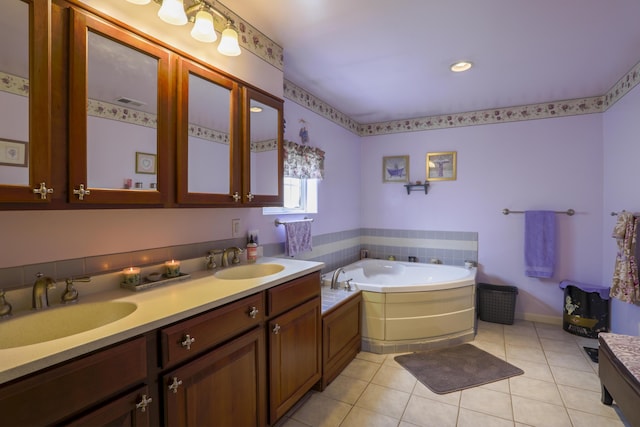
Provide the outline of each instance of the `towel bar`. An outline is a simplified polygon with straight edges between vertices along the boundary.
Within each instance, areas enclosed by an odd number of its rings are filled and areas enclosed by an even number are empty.
[[[573,216],[575,214],[575,210],[571,209],[566,210],[568,211],[555,211],[556,214],[565,214],[569,216]],[[525,211],[513,211],[506,208],[502,210],[503,215],[508,215],[512,213],[516,213],[518,214],[525,213]]]
[[[281,225],[292,222],[313,222],[313,218],[305,217],[304,218],[299,220],[285,221],[281,221],[280,219],[276,219],[274,222],[276,227],[280,225]]]

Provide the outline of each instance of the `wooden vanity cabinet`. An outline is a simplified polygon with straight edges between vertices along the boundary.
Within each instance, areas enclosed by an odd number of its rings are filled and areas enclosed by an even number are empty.
[[[334,380],[353,359],[361,349],[361,319],[362,301],[361,292],[358,291],[346,301],[324,313],[322,323],[323,348],[322,379],[318,386],[322,392],[330,382]]]
[[[221,427],[235,426],[239,427],[262,426],[266,425],[266,363],[263,327],[258,327],[179,368],[165,374],[162,379],[165,408],[165,426],[198,426]]]
[[[320,289],[320,273],[316,272],[284,284],[267,290],[268,314],[270,318],[268,325],[269,369],[269,420],[272,425],[279,419],[308,392],[321,377],[321,312]]]
[[[93,424],[106,425],[110,420],[118,420],[119,425],[147,425],[149,418],[149,411],[157,410],[156,402],[148,401],[150,395],[145,383],[147,376],[147,343],[144,337],[134,339],[54,367],[0,387],[0,419],[2,425],[15,426],[65,424]],[[106,419],[102,414],[109,414]]]
[[[265,317],[264,302],[264,291],[162,329],[160,333],[161,347],[161,363],[164,368],[177,366],[181,362],[189,362],[162,374],[161,391],[164,401],[164,418],[166,426],[262,426],[266,424],[266,363],[265,340],[263,322]]]

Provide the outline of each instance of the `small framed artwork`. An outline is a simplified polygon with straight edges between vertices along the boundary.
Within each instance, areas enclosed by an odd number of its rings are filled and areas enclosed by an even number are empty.
[[[426,172],[427,180],[430,181],[456,180],[457,172],[457,152],[454,151],[450,152],[441,152],[427,153],[426,160]]]
[[[136,173],[147,174],[156,174],[156,156],[155,154],[136,152]]]
[[[388,156],[383,158],[383,182],[408,182],[409,178],[409,156]]]
[[[28,167],[28,143],[23,141],[19,141],[7,139],[0,139],[0,165],[22,167]]]

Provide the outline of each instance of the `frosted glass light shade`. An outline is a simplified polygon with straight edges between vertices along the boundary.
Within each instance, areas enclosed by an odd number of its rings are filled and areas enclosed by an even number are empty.
[[[196,15],[195,22],[191,32],[191,36],[198,41],[210,43],[215,41],[217,38],[214,28],[212,15],[206,11],[199,11]]]
[[[238,41],[238,33],[232,27],[230,23],[228,23],[226,28],[223,30],[220,43],[219,42],[218,51],[222,54],[228,56],[237,56],[241,54],[241,52]]]
[[[133,4],[140,5],[145,5],[149,3],[150,3],[151,0],[126,0],[129,2]]]
[[[158,17],[165,22],[174,25],[185,25],[188,21],[184,8],[183,0],[163,0],[162,5],[158,12]]]

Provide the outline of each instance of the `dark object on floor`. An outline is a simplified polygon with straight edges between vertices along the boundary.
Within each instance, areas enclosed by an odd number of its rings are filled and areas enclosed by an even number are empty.
[[[457,346],[396,356],[395,360],[432,391],[438,394],[444,394],[493,382],[523,374],[522,370],[470,344],[463,344]]]
[[[610,288],[605,286],[585,284],[568,280],[565,280],[560,283],[560,288],[564,290],[563,329],[575,335],[591,338],[598,338],[598,332],[605,332],[609,330],[609,292]]]
[[[514,286],[502,286],[483,283],[477,284],[478,298],[478,312],[480,320],[496,323],[506,324],[510,325],[514,323],[514,316],[516,299],[518,292],[518,288]]]
[[[640,380],[640,371],[637,366],[640,356],[640,337],[608,333],[600,333],[599,338],[599,375],[602,391],[601,402],[606,405],[611,405],[615,401],[627,422],[631,426],[640,426]]]
[[[598,350],[597,348],[583,347],[585,351],[594,363],[598,363]]]

